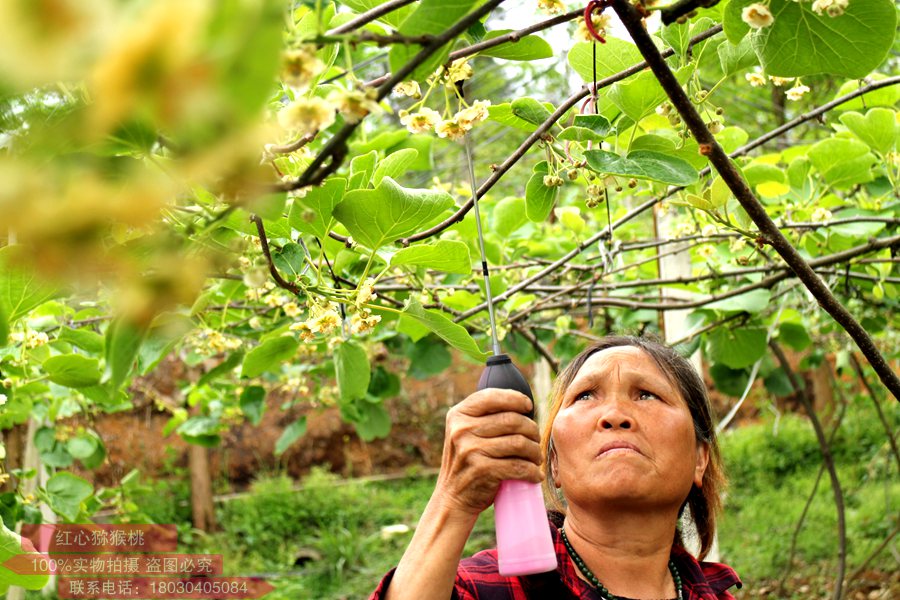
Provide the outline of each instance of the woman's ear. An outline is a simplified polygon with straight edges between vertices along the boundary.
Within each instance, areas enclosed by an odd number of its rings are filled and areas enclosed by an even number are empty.
[[[548,446],[548,459],[550,466],[550,472],[553,483],[556,488],[560,488],[561,486],[558,475],[558,464],[557,453],[554,445],[551,438],[551,440]]]
[[[707,442],[702,441],[697,444],[695,470],[693,481],[697,488],[702,488],[703,477],[709,461],[709,446]]]

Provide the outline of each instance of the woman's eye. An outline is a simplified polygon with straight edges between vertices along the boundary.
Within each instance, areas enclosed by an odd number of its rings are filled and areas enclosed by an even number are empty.
[[[592,395],[592,391],[584,391],[579,393],[574,397],[574,401],[578,402],[577,401],[585,399],[590,399]]]
[[[641,390],[639,393],[639,398],[642,400],[659,400],[660,398],[659,396],[649,391],[645,390]]]

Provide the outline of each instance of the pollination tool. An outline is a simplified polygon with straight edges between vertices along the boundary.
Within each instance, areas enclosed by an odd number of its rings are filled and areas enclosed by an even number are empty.
[[[503,480],[500,486],[494,502],[499,571],[501,575],[508,576],[525,575],[556,570],[557,560],[548,523],[540,484],[517,480]],[[485,368],[480,377],[477,389],[494,388],[509,389],[521,392],[530,398],[534,407],[533,394],[526,380],[507,355],[501,352],[496,329],[496,324],[480,215],[469,131],[465,136],[465,146],[481,260],[481,265],[490,324],[493,355],[487,359]],[[534,418],[533,410],[528,416]]]

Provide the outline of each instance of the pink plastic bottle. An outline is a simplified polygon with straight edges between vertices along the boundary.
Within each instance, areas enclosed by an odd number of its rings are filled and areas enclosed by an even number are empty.
[[[507,480],[502,482],[494,503],[499,569],[500,574],[506,576],[526,575],[551,571],[557,568],[557,560],[547,518],[540,484],[525,481]],[[505,354],[499,354],[488,358],[486,367],[479,380],[478,389],[491,388],[513,389],[521,392],[533,400],[532,392],[523,376]]]

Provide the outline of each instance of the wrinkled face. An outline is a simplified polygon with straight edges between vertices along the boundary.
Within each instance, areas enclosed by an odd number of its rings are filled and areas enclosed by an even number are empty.
[[[648,507],[679,509],[694,484],[700,487],[708,459],[708,450],[705,444],[697,442],[689,409],[678,388],[643,350],[630,346],[620,346],[597,352],[588,358],[564,394],[561,407],[551,429],[555,450],[550,457],[553,476],[570,506],[591,506],[620,504],[629,508]]]

